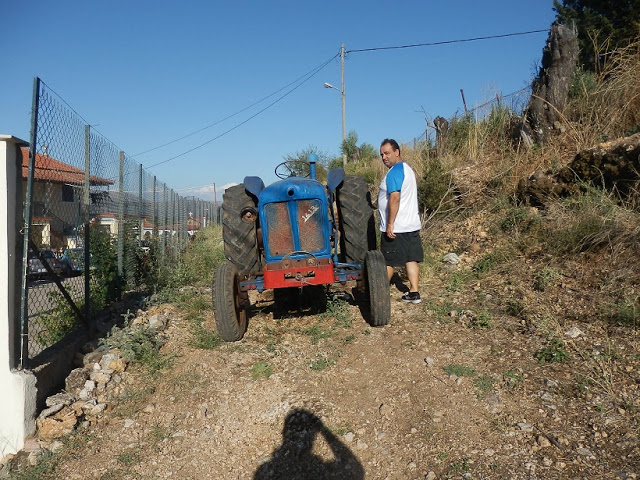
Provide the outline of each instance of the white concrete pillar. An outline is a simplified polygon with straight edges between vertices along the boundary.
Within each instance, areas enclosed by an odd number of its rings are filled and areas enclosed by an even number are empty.
[[[26,438],[35,432],[36,396],[36,379],[32,373],[12,369],[15,359],[19,354],[17,336],[19,331],[21,271],[22,263],[22,237],[18,234],[22,226],[23,195],[22,188],[22,158],[19,147],[29,143],[9,135],[0,135],[0,458],[17,452],[22,449]]]

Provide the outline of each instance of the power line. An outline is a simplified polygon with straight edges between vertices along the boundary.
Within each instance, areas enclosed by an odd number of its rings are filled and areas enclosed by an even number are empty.
[[[347,50],[346,53],[354,53],[374,51],[385,50],[410,48],[417,47],[443,45],[448,44],[469,42],[483,40],[501,38],[525,35],[544,32],[548,32],[548,29],[540,29],[542,30],[537,30],[522,32],[496,35],[454,40],[443,41],[426,43],[414,44],[395,46],[379,47],[360,49]]]
[[[168,162],[192,152],[218,139],[243,125],[268,109],[289,95],[312,78],[340,54],[336,54],[328,60],[311,71],[304,80],[287,92],[265,107],[243,121],[213,138],[195,147],[170,158],[146,167],[148,169]]]
[[[213,123],[181,137],[170,141],[139,153],[134,154],[132,158],[139,156],[164,147],[182,140],[208,129],[225,121],[259,104],[299,81],[316,70],[318,67],[315,68],[282,87],[259,100],[238,111],[223,118]],[[329,62],[335,58],[336,58],[337,54],[329,60]]]

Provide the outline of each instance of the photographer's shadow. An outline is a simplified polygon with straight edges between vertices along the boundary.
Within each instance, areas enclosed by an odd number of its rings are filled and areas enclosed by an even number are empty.
[[[318,417],[305,409],[295,409],[289,412],[284,422],[282,445],[275,450],[270,460],[259,467],[254,476],[254,480],[332,479],[341,479],[360,480],[364,479],[364,471],[362,466],[355,456],[331,431],[327,429]],[[323,436],[333,455],[333,460],[325,460],[312,452],[314,444],[318,434]]]

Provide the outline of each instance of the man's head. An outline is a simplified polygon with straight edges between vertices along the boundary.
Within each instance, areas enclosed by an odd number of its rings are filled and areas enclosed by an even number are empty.
[[[382,141],[380,148],[380,154],[383,162],[387,168],[391,168],[397,163],[401,161],[400,148],[397,142],[393,139],[386,139]]]

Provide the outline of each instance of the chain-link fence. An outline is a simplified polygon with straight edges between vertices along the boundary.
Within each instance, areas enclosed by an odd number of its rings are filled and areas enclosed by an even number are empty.
[[[126,291],[150,285],[161,268],[175,262],[191,237],[208,223],[218,223],[218,206],[195,197],[182,197],[143,168],[95,130],[37,77],[34,86],[30,148],[22,147],[22,168],[25,185],[24,218],[24,274],[21,299],[21,367],[38,365],[41,352],[55,344],[76,328],[91,328],[96,313],[116,300]]]

